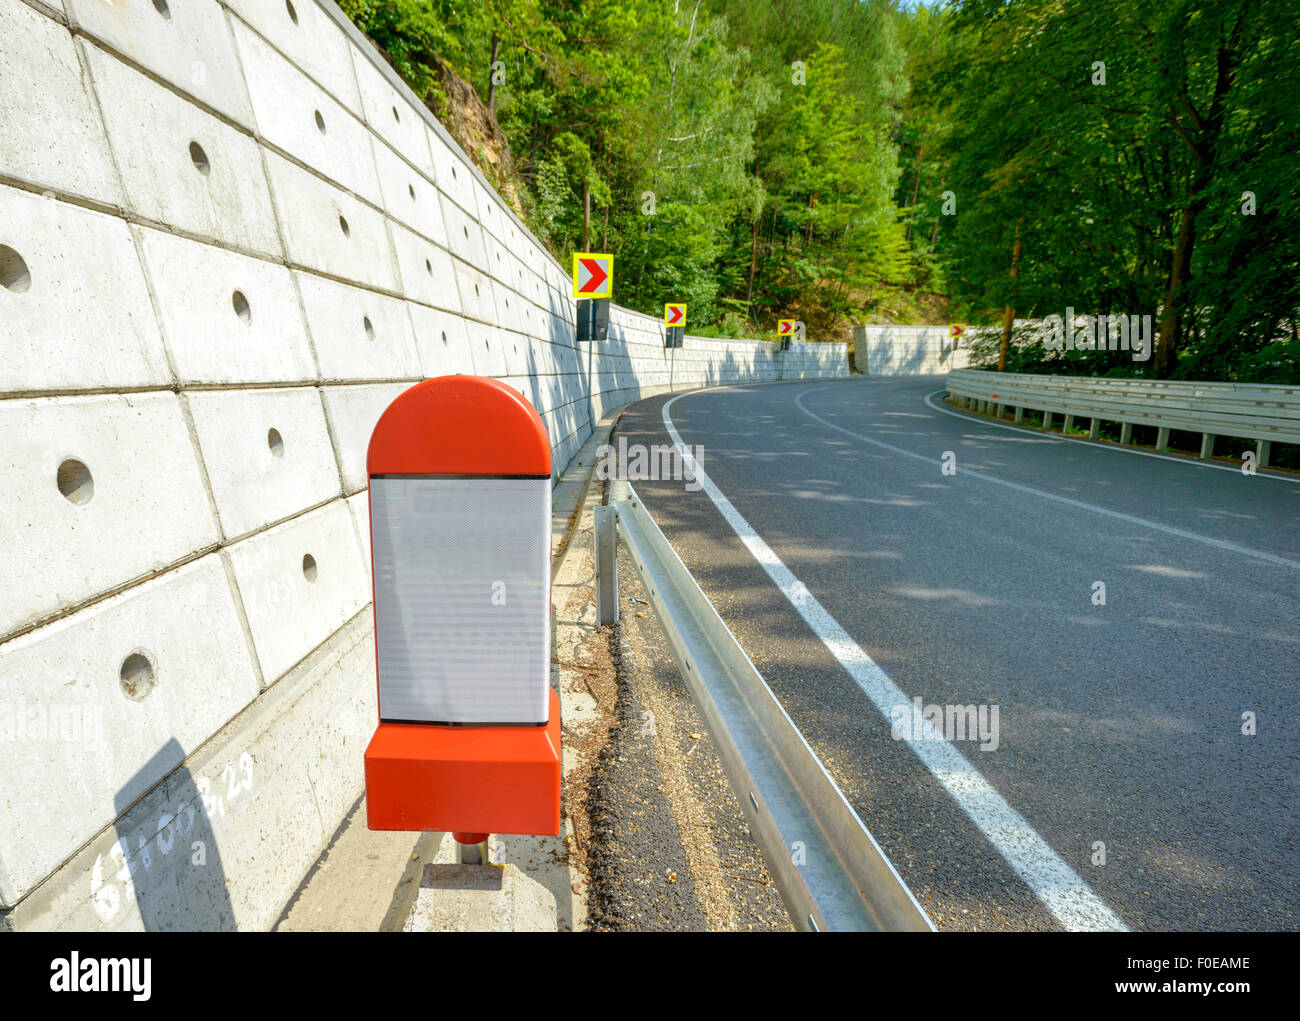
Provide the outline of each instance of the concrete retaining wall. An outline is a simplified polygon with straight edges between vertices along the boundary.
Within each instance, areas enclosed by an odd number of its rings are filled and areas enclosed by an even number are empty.
[[[948,334],[948,326],[859,325],[854,327],[856,365],[866,375],[918,375],[943,374],[957,368],[967,368],[970,363],[970,351],[960,341],[956,346]]]
[[[419,378],[459,372],[496,376],[526,393],[546,421],[558,473],[589,434],[586,351],[575,347],[568,278],[335,6],[308,0],[62,0],[0,0],[0,424],[0,928],[268,928],[361,790],[362,752],[375,722],[364,457],[370,429],[389,400]],[[843,345],[798,345],[780,366],[773,344],[687,339],[672,368],[674,389],[731,381],[848,374]],[[610,339],[595,352],[594,415],[667,389],[670,367],[657,320],[615,308]]]

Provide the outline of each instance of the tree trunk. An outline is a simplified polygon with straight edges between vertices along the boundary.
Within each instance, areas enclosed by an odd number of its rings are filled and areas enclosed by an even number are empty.
[[[1015,282],[1018,276],[1022,248],[1021,241],[1021,228],[1024,221],[1022,216],[1016,227],[1010,271],[1010,276],[1012,283],[1012,295],[1013,303],[1006,306],[1004,314],[1003,331],[1000,344],[999,353],[998,371],[1005,371],[1009,346],[1014,320]]]
[[[914,182],[914,186],[911,199],[910,206],[915,208],[919,194],[920,170],[920,166],[923,150],[923,144],[918,146],[914,164],[915,173]],[[905,238],[910,244],[913,222],[913,217],[909,216],[908,224],[906,229]]]
[[[746,302],[751,306],[752,303],[757,262],[757,255],[761,218],[761,209],[758,216],[754,219],[752,224],[751,255]]]
[[[590,230],[590,191],[588,182],[584,179],[583,186],[583,205],[584,209],[583,218],[583,252],[590,252],[589,242]]]
[[[492,47],[488,94],[488,106],[490,110],[494,111],[494,104],[496,83],[495,79],[496,75],[496,65],[498,58],[500,38],[496,32],[492,33]]]
[[[1214,177],[1217,146],[1225,119],[1226,101],[1235,81],[1235,73],[1240,59],[1237,50],[1245,15],[1239,15],[1230,35],[1217,51],[1215,88],[1206,115],[1199,113],[1184,90],[1168,110],[1169,122],[1192,154],[1194,160],[1188,198],[1181,212],[1178,231],[1172,251],[1155,354],[1155,372],[1161,378],[1169,377],[1175,367],[1196,238],[1196,220],[1208,203],[1208,189]]]

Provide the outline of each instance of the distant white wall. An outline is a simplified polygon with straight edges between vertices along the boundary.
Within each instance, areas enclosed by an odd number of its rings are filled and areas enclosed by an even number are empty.
[[[0,441],[0,910],[0,928],[267,928],[361,790],[362,752],[375,723],[364,455],[374,421],[396,394],[421,378],[460,372],[498,377],[528,395],[546,422],[558,473],[589,435],[585,350],[575,347],[568,274],[528,232],[335,5],[308,0],[61,0],[0,0]],[[598,348],[593,377],[595,415],[668,388],[670,366],[656,319],[614,308],[609,341]],[[778,376],[774,344],[688,338],[672,369],[674,388]],[[847,375],[844,345],[799,345],[785,357],[784,376]]]
[[[970,363],[970,353],[961,340],[955,341],[948,337],[948,326],[859,325],[854,327],[856,368],[867,375],[918,375],[943,374],[957,368],[967,368]]]

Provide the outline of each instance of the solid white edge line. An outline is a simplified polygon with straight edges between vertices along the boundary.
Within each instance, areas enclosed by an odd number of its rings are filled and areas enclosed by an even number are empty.
[[[985,419],[982,415],[964,412],[954,408],[945,408],[932,403],[931,399],[937,394],[951,392],[944,388],[929,392],[922,401],[933,410],[947,414],[969,423],[1004,429],[1026,435],[1050,440],[1066,442],[1094,449],[1098,449],[1163,460],[1193,468],[1241,473],[1239,467],[1214,463],[1197,459],[1167,455],[1112,443],[1104,443],[1080,437],[1065,436],[1040,429]],[[1253,477],[1296,484],[1300,484],[1300,478],[1276,472],[1266,468],[1257,470]]]
[[[958,468],[952,478],[963,476],[975,478],[1038,497],[1214,547],[1231,552],[1294,569],[1300,570],[1300,562],[1280,556],[1109,509],[1004,479],[986,472],[968,468]],[[860,441],[925,463],[942,466],[942,461],[865,436],[831,422],[806,408],[802,403],[802,397],[825,388],[815,388],[801,392],[795,398],[794,404],[809,417],[826,426]]]
[[[934,777],[1064,928],[1073,931],[1127,931],[1127,926],[941,733],[927,722],[921,734],[902,738]],[[756,532],[695,461],[672,422],[670,409],[684,394],[669,399],[662,408],[663,423],[678,452],[712,502],[784,596],[889,723],[895,706],[911,707],[912,701],[850,636]]]

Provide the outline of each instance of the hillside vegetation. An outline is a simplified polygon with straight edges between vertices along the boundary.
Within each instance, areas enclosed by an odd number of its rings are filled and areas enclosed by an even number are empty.
[[[1300,7],[1291,0],[964,0],[941,6],[848,0],[345,0],[340,5],[376,43],[559,259],[584,248],[616,253],[618,302],[658,316],[666,299],[688,301],[692,332],[736,336],[770,335],[778,317],[801,317],[812,340],[848,340],[853,322],[1000,322],[1076,312],[1155,316],[1155,356],[1137,363],[1125,352],[1045,352],[1040,344],[1009,344],[1003,356],[1009,369],[1300,382],[1300,197],[1291,167],[1300,149]]]

